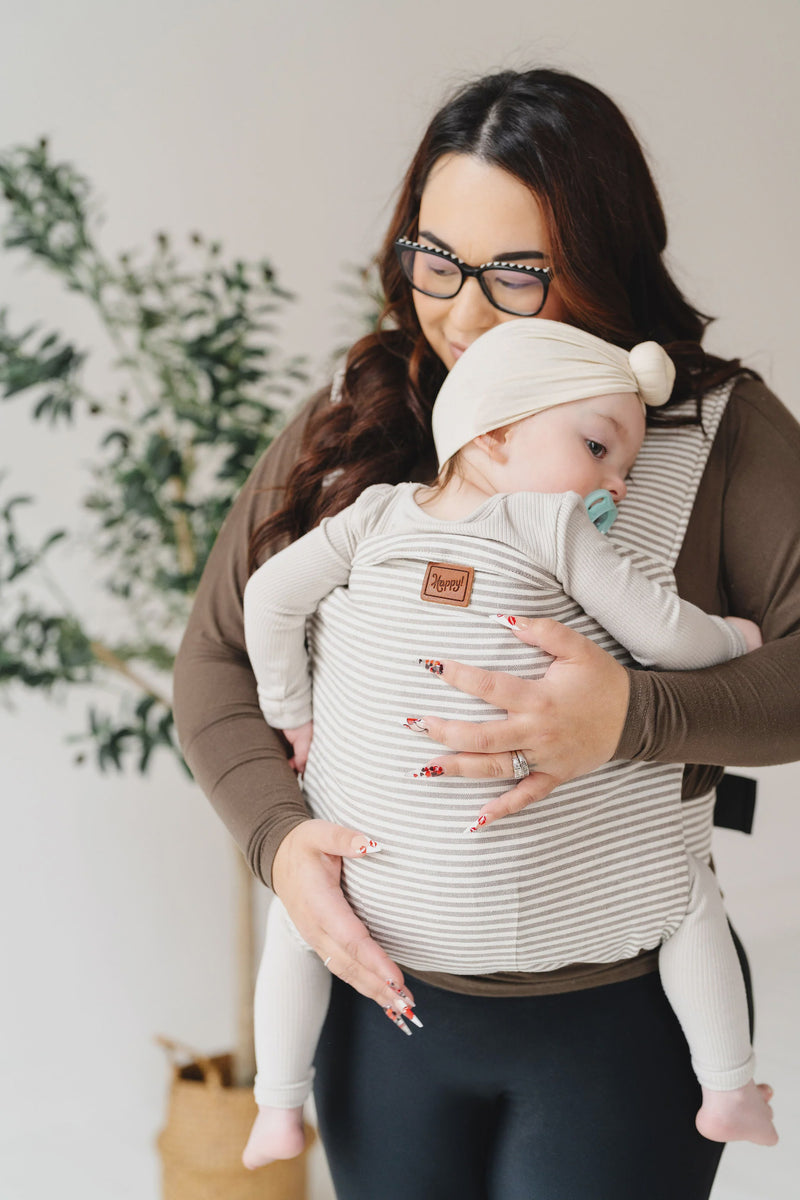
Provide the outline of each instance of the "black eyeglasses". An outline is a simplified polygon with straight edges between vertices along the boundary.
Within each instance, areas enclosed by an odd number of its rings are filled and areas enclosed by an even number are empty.
[[[534,267],[506,262],[493,261],[477,267],[470,266],[448,251],[422,246],[401,236],[395,240],[394,247],[404,274],[413,288],[428,296],[444,299],[452,299],[457,295],[468,276],[476,278],[484,294],[492,305],[503,312],[522,317],[536,316],[542,309],[545,303],[552,274],[551,268]]]

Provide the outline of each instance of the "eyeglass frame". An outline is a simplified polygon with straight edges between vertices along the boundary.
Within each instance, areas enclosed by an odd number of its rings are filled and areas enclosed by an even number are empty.
[[[423,246],[404,237],[399,237],[394,240],[394,248],[404,277],[413,289],[431,298],[452,300],[457,296],[463,287],[466,277],[476,278],[483,293],[492,306],[502,312],[521,318],[536,317],[544,308],[553,274],[552,267],[533,267],[528,265],[497,260],[474,267],[464,262],[453,253],[437,247]],[[483,278],[483,273],[491,269],[501,269],[534,276],[540,279],[543,287],[542,303],[534,313],[520,313],[505,307],[495,300]],[[440,296],[422,289],[410,279],[403,266],[402,254],[404,250],[418,251],[442,258],[456,266],[461,273],[461,281],[452,296]]]

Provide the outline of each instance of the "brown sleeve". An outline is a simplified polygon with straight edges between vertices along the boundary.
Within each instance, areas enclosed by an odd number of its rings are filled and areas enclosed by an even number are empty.
[[[616,757],[662,761],[749,766],[788,762],[800,758],[800,447],[800,425],[762,383],[749,379],[738,382],[730,399],[708,461],[676,570],[679,593],[712,613],[748,617],[761,625],[765,646],[722,666],[687,672],[631,672],[631,694],[628,718]]]
[[[330,397],[327,389],[313,397],[259,460],[228,516],[209,556],[174,668],[174,710],[179,741],[189,767],[244,854],[253,873],[269,886],[273,856],[285,834],[309,815],[279,735],[266,724],[257,702],[255,682],[244,643],[242,597],[247,578],[248,543],[252,530],[280,506],[283,485],[295,465],[307,419]]]

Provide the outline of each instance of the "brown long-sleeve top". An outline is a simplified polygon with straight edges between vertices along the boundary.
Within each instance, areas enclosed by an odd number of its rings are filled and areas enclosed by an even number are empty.
[[[800,425],[761,382],[743,376],[737,381],[710,453],[675,572],[679,594],[712,614],[746,616],[761,625],[765,645],[757,651],[720,666],[689,672],[630,671],[630,707],[615,757],[689,763],[684,774],[684,799],[704,794],[720,780],[723,765],[755,766],[800,759]],[[264,723],[244,642],[242,598],[247,578],[247,551],[251,531],[280,506],[282,485],[292,470],[309,416],[330,399],[325,391],[314,397],[261,458],[231,511],[209,558],[175,667],[175,715],[182,749],[192,772],[245,855],[256,876],[269,885],[273,856],[286,833],[309,816],[279,736]],[[656,969],[655,951],[613,965],[577,964],[546,975],[473,977],[425,976],[438,985],[477,994],[531,994],[574,990],[627,978]]]

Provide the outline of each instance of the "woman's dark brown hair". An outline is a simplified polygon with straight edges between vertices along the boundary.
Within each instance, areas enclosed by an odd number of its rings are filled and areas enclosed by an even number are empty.
[[[666,346],[678,368],[672,400],[696,396],[740,370],[738,360],[725,361],[705,354],[699,345],[710,319],[687,302],[662,261],[668,234],[659,196],[636,136],[618,107],[597,87],[566,73],[545,68],[522,72],[507,71],[477,80],[461,89],[434,117],[407,172],[384,243],[377,257],[385,299],[380,330],[359,340],[348,354],[340,402],[324,407],[307,429],[302,452],[286,488],[281,509],[254,532],[250,547],[251,571],[270,545],[295,538],[355,500],[369,484],[407,480],[420,462],[429,462],[431,476],[436,472],[429,415],[446,371],[420,331],[409,286],[393,253],[396,236],[414,236],[422,192],[434,164],[446,153],[472,154],[508,172],[532,190],[543,211],[551,242],[551,262],[571,323],[625,348],[650,338]]]

